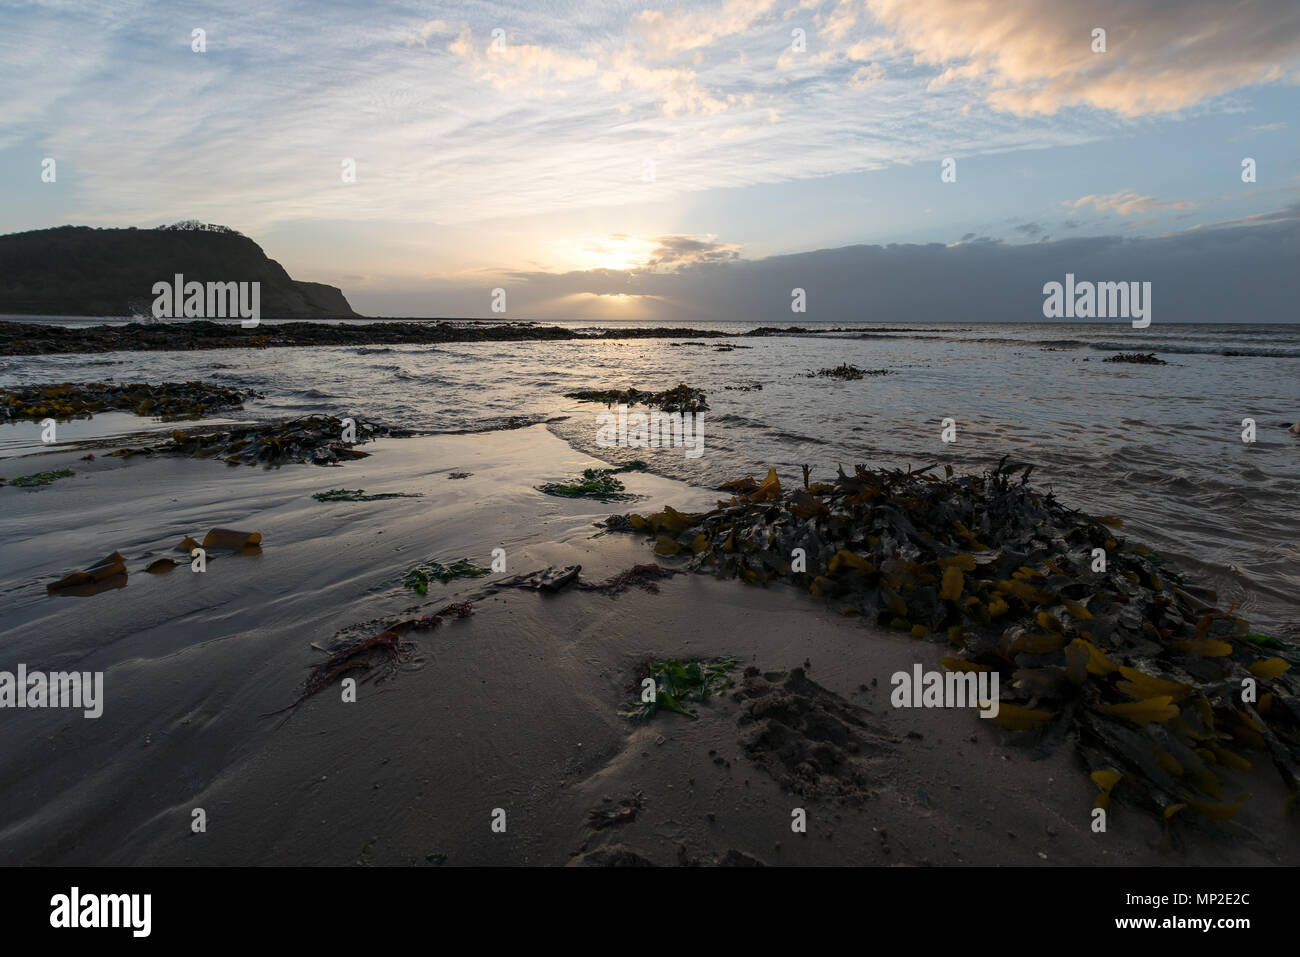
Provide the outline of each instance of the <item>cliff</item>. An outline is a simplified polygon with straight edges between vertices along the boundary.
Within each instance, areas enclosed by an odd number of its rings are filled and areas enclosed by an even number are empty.
[[[322,283],[295,281],[250,238],[224,227],[185,223],[156,229],[106,228],[67,226],[0,236],[0,314],[129,316],[149,314],[154,298],[153,285],[161,280],[170,284],[178,272],[189,282],[261,282],[261,313],[264,318],[350,318],[356,316],[340,289]]]

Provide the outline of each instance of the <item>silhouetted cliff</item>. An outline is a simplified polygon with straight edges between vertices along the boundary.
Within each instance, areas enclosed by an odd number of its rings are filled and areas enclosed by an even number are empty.
[[[182,274],[186,282],[261,282],[261,315],[265,318],[347,318],[356,316],[340,290],[330,285],[293,280],[277,262],[270,260],[253,240],[225,227],[186,223],[156,229],[61,227],[0,236],[0,314],[148,316],[155,297],[152,286],[159,281],[172,282],[175,274]]]

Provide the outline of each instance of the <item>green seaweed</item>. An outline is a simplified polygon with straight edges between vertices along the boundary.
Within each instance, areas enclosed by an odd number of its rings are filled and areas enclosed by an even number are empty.
[[[48,486],[58,479],[70,477],[76,474],[70,469],[65,468],[42,472],[27,476],[19,476],[12,479],[0,478],[0,486],[7,484],[16,487],[30,488]]]
[[[1256,633],[1251,633],[1244,636],[1245,640],[1259,647],[1277,650],[1282,658],[1294,664],[1300,665],[1300,651],[1294,646],[1272,636]]]
[[[421,497],[420,493],[392,493],[364,494],[364,489],[332,489],[326,492],[313,493],[312,498],[322,502],[340,502],[375,501],[408,497]]]
[[[603,502],[630,501],[636,500],[639,496],[627,492],[623,483],[613,476],[619,473],[631,471],[642,471],[647,468],[646,463],[637,460],[620,467],[599,469],[589,468],[584,470],[581,476],[566,483],[548,483],[536,487],[538,491],[550,495],[569,498],[588,498]]]
[[[456,578],[469,577],[477,577],[488,574],[490,570],[473,564],[467,559],[460,559],[448,565],[433,561],[420,564],[413,568],[403,580],[402,584],[422,595],[427,595],[429,584],[435,581],[446,583]]]
[[[649,662],[649,677],[655,681],[656,689],[653,701],[640,701],[630,710],[619,712],[621,716],[637,720],[648,720],[664,708],[693,719],[699,716],[683,704],[688,701],[703,701],[731,686],[734,682],[726,672],[737,665],[733,659],[685,662],[675,659]]]

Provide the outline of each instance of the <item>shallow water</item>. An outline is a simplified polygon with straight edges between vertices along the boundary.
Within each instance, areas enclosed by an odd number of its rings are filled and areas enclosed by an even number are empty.
[[[814,334],[726,341],[654,339],[595,342],[534,342],[0,357],[0,385],[53,381],[201,379],[267,393],[246,406],[246,418],[269,419],[325,412],[433,431],[500,429],[511,417],[551,421],[552,430],[580,449],[610,460],[646,459],[657,472],[707,486],[771,465],[792,481],[806,462],[817,474],[861,462],[879,466],[950,464],[959,470],[984,469],[1006,454],[1036,466],[1033,479],[1073,506],[1124,518],[1126,533],[1148,543],[1215,588],[1259,629],[1287,629],[1300,621],[1300,441],[1285,426],[1300,419],[1300,324],[1156,325],[1138,331],[1125,324],[931,324],[910,328],[879,323]],[[679,449],[602,449],[596,445],[595,415],[602,407],[566,399],[562,393],[582,388],[667,388],[682,382],[707,391],[703,456],[692,460]],[[0,451],[39,448],[39,426],[0,426]],[[896,374],[845,382],[806,375],[843,362]],[[1170,362],[1166,367],[1103,363],[1114,352],[1153,351]],[[115,415],[61,430],[60,440],[123,425]],[[956,421],[956,442],[941,442],[941,421],[949,416]],[[692,327],[744,331],[753,323],[696,323]],[[1241,441],[1245,417],[1258,423],[1255,443]],[[175,424],[139,419],[138,426],[170,430]],[[727,390],[756,382],[762,390]]]

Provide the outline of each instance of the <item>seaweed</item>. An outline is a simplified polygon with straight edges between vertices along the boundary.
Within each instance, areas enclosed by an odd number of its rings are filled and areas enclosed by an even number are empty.
[[[865,370],[846,363],[833,368],[828,368],[808,373],[806,378],[824,377],[835,378],[847,381],[858,380],[868,376],[881,376],[895,374],[890,370],[886,369],[870,370]]]
[[[351,643],[334,652],[323,662],[313,667],[300,697],[286,708],[267,714],[277,714],[295,707],[324,688],[346,676],[366,672],[360,680],[367,681],[379,672],[372,670],[381,667],[389,669],[413,657],[414,645],[401,640],[414,623],[406,620],[367,638]]]
[[[804,327],[792,326],[783,328],[777,327],[761,326],[739,335],[746,337],[765,337],[777,335],[786,335],[807,334],[810,330]]]
[[[301,695],[290,705],[263,715],[270,716],[290,711],[326,687],[347,676],[358,675],[360,684],[389,674],[400,664],[412,660],[416,645],[402,639],[411,630],[428,630],[438,627],[450,614],[462,619],[474,614],[470,602],[448,604],[435,615],[418,619],[407,619],[391,625],[370,637],[346,643],[329,653],[326,659],[312,668],[304,684]]]
[[[28,488],[37,488],[50,485],[56,480],[74,476],[73,470],[66,468],[50,470],[27,476],[19,476],[12,479],[0,478],[0,486],[7,484],[13,487]]]
[[[582,591],[593,591],[616,597],[634,586],[655,594],[659,591],[657,582],[681,574],[679,570],[665,568],[654,563],[636,565],[600,583],[593,583],[580,580],[582,566],[577,564],[558,568],[550,566],[540,570],[495,581],[493,587],[512,587],[540,592],[555,593],[573,584]]]
[[[365,494],[363,489],[332,489],[325,492],[314,493],[311,498],[323,502],[346,502],[375,501],[400,498],[421,497],[420,493],[387,493]]]
[[[55,593],[80,597],[88,597],[105,590],[123,587],[127,584],[128,576],[124,556],[115,551],[83,571],[72,573],[46,586],[49,594]]]
[[[574,479],[567,483],[546,483],[535,488],[547,495],[571,498],[588,498],[604,502],[631,501],[636,500],[639,496],[627,492],[623,482],[613,477],[617,474],[632,471],[641,471],[647,468],[646,463],[639,460],[620,467],[599,469],[595,468],[585,469],[580,477]]]
[[[380,321],[357,324],[329,322],[315,318],[244,329],[230,323],[193,319],[170,322],[132,322],[121,325],[65,326],[27,322],[0,321],[0,355],[29,355],[246,348],[344,346],[381,346],[410,343],[554,341],[599,342],[645,339],[680,339],[684,337],[731,339],[733,334],[712,330],[632,326],[621,322],[593,331],[497,320]]]
[[[1272,636],[1254,633],[1244,635],[1244,640],[1250,642],[1258,647],[1270,649],[1277,651],[1281,657],[1294,664],[1300,664],[1300,649]]]
[[[1103,362],[1124,363],[1154,365],[1165,365],[1169,363],[1156,357],[1155,353],[1119,353],[1107,358]]]
[[[732,686],[733,679],[726,673],[737,665],[733,659],[720,659],[684,662],[677,659],[666,659],[662,661],[649,661],[649,678],[654,680],[656,687],[654,700],[647,702],[639,700],[633,708],[618,713],[633,720],[649,720],[663,708],[694,719],[699,716],[684,705],[688,701],[704,701]]]
[[[639,564],[600,583],[579,582],[578,586],[581,590],[601,592],[612,596],[620,594],[632,587],[638,587],[648,592],[657,594],[659,590],[657,582],[684,573],[679,570],[666,568],[655,563]]]
[[[494,583],[497,587],[515,587],[538,592],[555,593],[577,581],[582,565],[571,565],[558,569],[548,565],[545,569],[500,580]]]
[[[1224,801],[1220,768],[1246,770],[1252,762],[1238,752],[1258,752],[1270,760],[1290,789],[1300,792],[1300,702],[1291,668],[1296,648],[1254,633],[1232,608],[1219,611],[1215,594],[1185,582],[1168,561],[1155,561],[1149,548],[1120,536],[1121,520],[1073,510],[1028,482],[1032,467],[1005,459],[981,475],[933,475],[934,466],[906,471],[866,468],[789,491],[772,469],[760,482],[751,475],[722,486],[733,495],[710,511],[616,515],[606,527],[649,535],[656,555],[684,557],[688,569],[762,586],[785,581],[822,598],[838,611],[919,638],[943,640],[956,649],[944,664],[952,670],[997,670],[1000,678],[1000,712],[992,721],[1046,746],[1072,739],[1091,771],[1113,771],[1121,776],[1104,793],[1151,808],[1167,820],[1187,809],[1211,821],[1230,817],[1240,804]],[[1257,688],[1258,701],[1242,694],[1243,687]],[[794,559],[800,548],[807,565]]]
[[[623,404],[628,406],[641,405],[656,407],[669,412],[692,412],[707,411],[708,407],[704,390],[690,388],[682,382],[675,387],[658,392],[647,392],[632,388],[621,390],[614,389],[598,390],[581,390],[565,393],[565,397],[586,401],[601,402],[607,405]]]
[[[467,559],[460,559],[448,565],[432,561],[415,566],[404,578],[402,584],[422,595],[427,594],[429,585],[434,581],[445,583],[457,578],[470,577],[477,577],[488,574],[490,570],[475,565]]]
[[[611,827],[615,827],[630,823],[635,820],[643,805],[642,792],[638,791],[614,804],[610,798],[605,798],[602,805],[588,811],[588,826],[596,831]]]
[[[132,457],[137,455],[176,454],[200,458],[218,458],[232,466],[261,464],[266,467],[277,467],[283,464],[305,462],[323,466],[339,465],[342,461],[367,457],[368,453],[343,442],[344,422],[337,417],[320,414],[278,423],[240,426],[189,432],[174,429],[169,440],[150,446],[121,448],[108,454],[115,457]],[[382,435],[401,434],[397,431],[362,421],[355,421],[355,431],[358,444]]]
[[[445,606],[437,613],[431,616],[424,616],[414,622],[412,627],[418,630],[431,630],[441,625],[446,617],[453,615],[460,620],[474,615],[472,601],[452,602]]]
[[[158,416],[165,421],[186,418],[198,418],[220,410],[240,410],[247,398],[262,397],[252,390],[242,392],[229,388],[196,381],[183,383],[165,382],[154,385],[143,383],[68,383],[22,386],[0,389],[0,422],[27,420],[38,421],[48,417],[61,421],[93,417],[95,413],[109,411],[128,411],[140,416]]]

